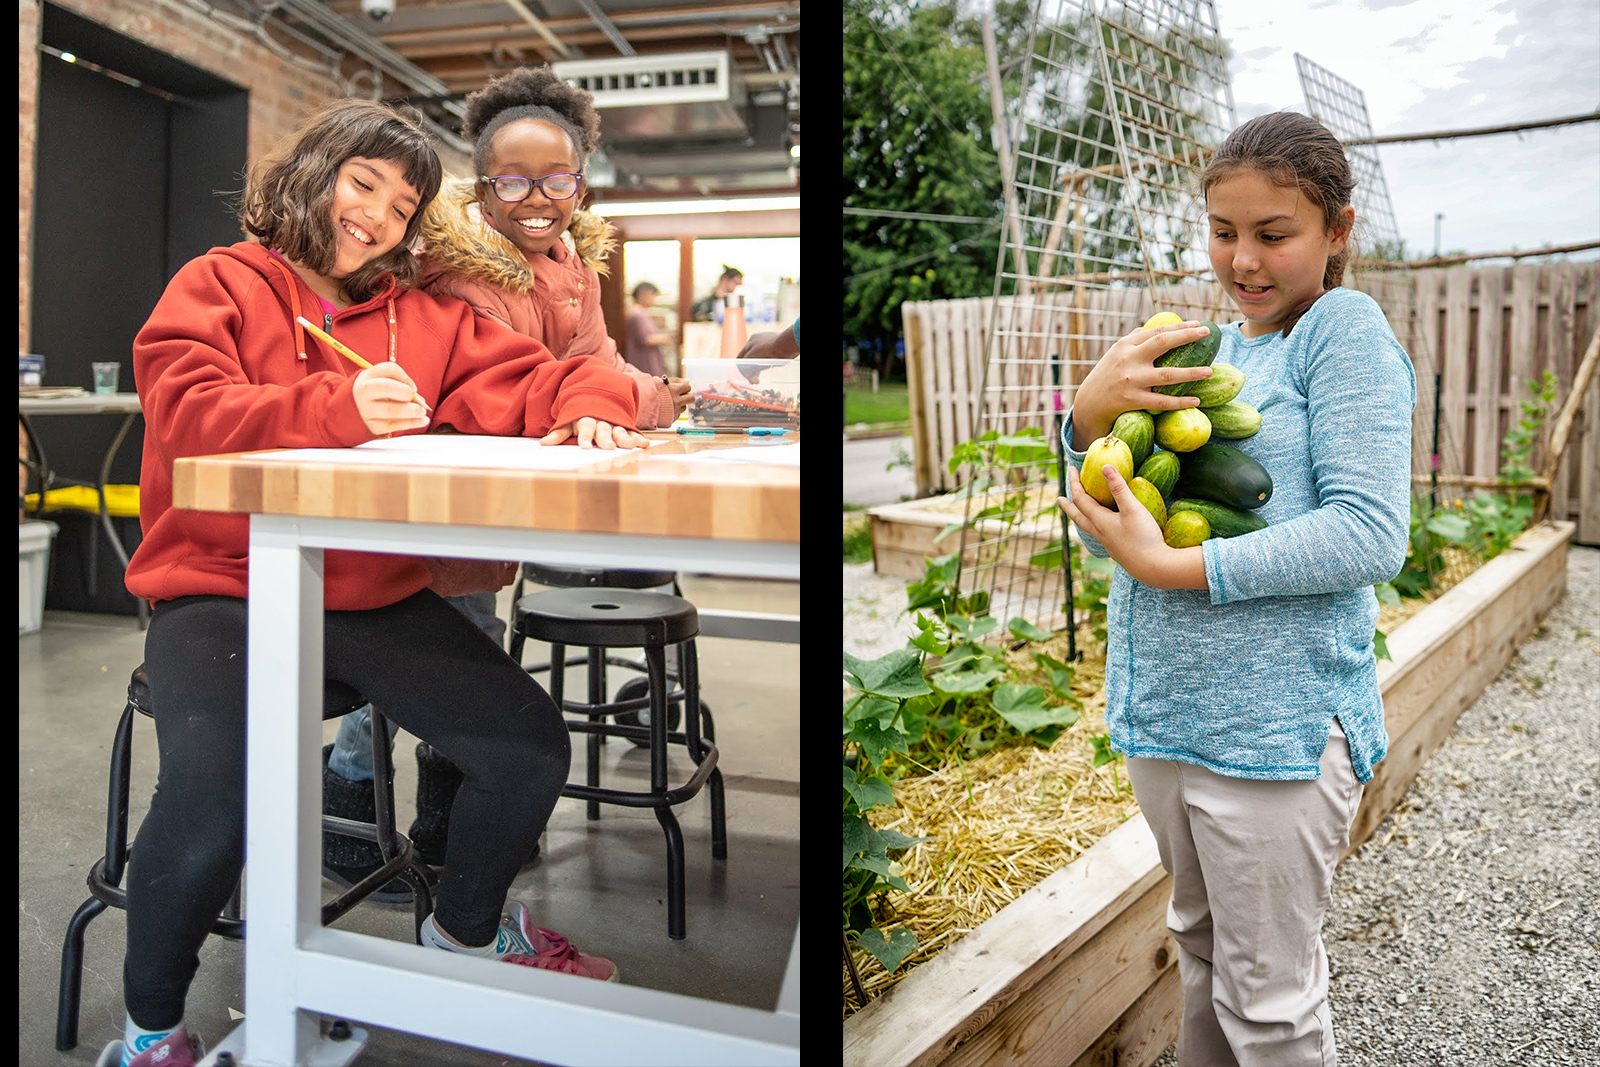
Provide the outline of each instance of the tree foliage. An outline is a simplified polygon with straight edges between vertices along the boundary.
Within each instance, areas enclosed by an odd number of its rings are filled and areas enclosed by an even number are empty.
[[[844,207],[994,219],[993,225],[844,215],[844,336],[885,343],[901,334],[901,302],[981,296],[992,294],[1002,203],[1000,176],[990,134],[992,118],[982,47],[975,38],[971,21],[960,21],[954,0],[899,6],[879,0],[847,0],[844,23]]]

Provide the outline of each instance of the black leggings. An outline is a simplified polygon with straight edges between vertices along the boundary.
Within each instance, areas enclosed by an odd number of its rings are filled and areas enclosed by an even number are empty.
[[[450,818],[447,861],[437,892],[435,914],[439,926],[468,946],[493,941],[509,887],[553,810],[570,768],[571,747],[563,719],[552,698],[476,626],[434,593],[425,590],[384,609],[325,612],[325,674],[358,690],[399,726],[429,743],[464,772]],[[234,597],[194,596],[156,604],[147,635],[146,657],[160,758],[160,774],[150,809],[133,845],[127,881],[127,950],[124,969],[125,1005],[134,1022],[149,1030],[179,1024],[202,943],[236,887],[244,862],[246,738],[246,601]]]

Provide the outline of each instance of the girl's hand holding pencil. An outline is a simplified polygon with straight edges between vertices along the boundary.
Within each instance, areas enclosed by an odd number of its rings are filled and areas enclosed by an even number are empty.
[[[358,374],[354,380],[353,397],[367,428],[375,434],[380,435],[426,427],[430,421],[426,406],[419,395],[414,382],[398,363],[384,362],[369,366]]]

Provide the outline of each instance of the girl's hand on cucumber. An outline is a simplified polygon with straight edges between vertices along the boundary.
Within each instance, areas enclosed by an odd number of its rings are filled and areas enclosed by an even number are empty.
[[[1114,511],[1100,504],[1085,489],[1076,468],[1068,467],[1071,497],[1058,497],[1058,503],[1078,529],[1103,544],[1109,556],[1137,580],[1158,587],[1166,587],[1164,580],[1154,580],[1165,554],[1177,551],[1164,544],[1162,531],[1148,510],[1138,502],[1128,485],[1115,468],[1108,464],[1101,469],[1118,509]]]
[[[1199,406],[1197,397],[1174,397],[1152,392],[1154,386],[1202,380],[1211,376],[1210,367],[1156,368],[1153,361],[1175,348],[1204,338],[1209,332],[1205,326],[1192,321],[1134,331],[1116,342],[1090,371],[1075,393],[1072,412],[1073,448],[1081,451],[1092,441],[1107,434],[1118,415],[1133,409],[1168,410]]]

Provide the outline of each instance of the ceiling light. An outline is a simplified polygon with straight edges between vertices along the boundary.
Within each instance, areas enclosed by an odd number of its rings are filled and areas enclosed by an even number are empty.
[[[737,199],[670,201],[637,201],[603,202],[591,205],[587,209],[593,214],[605,217],[776,210],[792,210],[800,208],[799,196],[782,197],[761,197]]]

